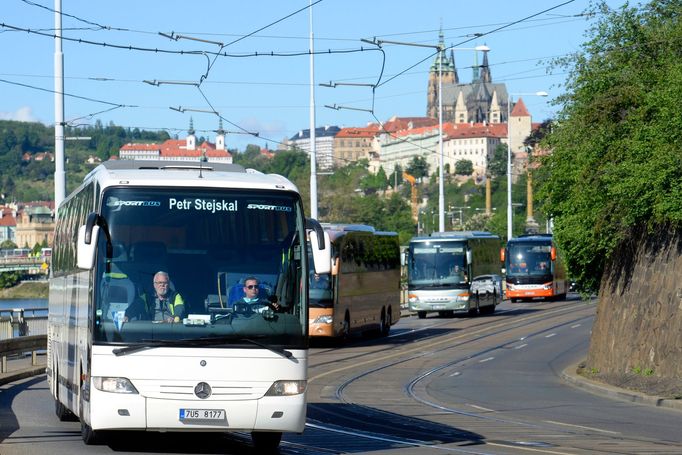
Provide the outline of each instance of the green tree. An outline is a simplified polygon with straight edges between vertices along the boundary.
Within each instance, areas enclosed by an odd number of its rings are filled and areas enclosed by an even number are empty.
[[[421,156],[414,156],[407,166],[406,171],[408,173],[416,178],[426,177],[429,173],[429,167],[425,157]]]
[[[543,160],[538,175],[539,187],[538,198],[544,211],[553,219],[555,236],[567,259],[569,271],[585,290],[598,290],[605,263],[616,246],[636,228],[666,224],[679,226],[682,221],[682,137],[678,134],[682,119],[682,64],[680,58],[682,4],[678,1],[653,0],[635,9],[627,4],[617,10],[610,10],[604,2],[592,4],[589,13],[598,12],[596,24],[590,29],[589,39],[576,54],[556,61],[554,67],[569,72],[565,94],[557,99],[562,108],[552,129],[543,144],[554,152]]]
[[[460,175],[469,176],[473,174],[473,165],[472,161],[468,160],[458,160],[455,164],[455,174]]]
[[[492,159],[488,162],[488,172],[494,177],[500,178],[498,177],[506,176],[507,170],[507,158],[508,149],[505,144],[498,144],[493,153]]]
[[[17,248],[17,244],[10,240],[5,240],[1,243],[0,244],[0,248],[3,249],[13,249]]]

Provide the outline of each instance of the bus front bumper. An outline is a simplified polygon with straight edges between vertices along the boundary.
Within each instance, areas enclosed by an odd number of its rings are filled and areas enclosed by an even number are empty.
[[[104,392],[93,389],[91,393],[90,424],[93,430],[114,430],[139,429],[151,431],[249,431],[256,429],[263,431],[303,432],[305,423],[305,393],[286,397],[274,397],[266,396],[255,400],[185,399],[165,399],[145,397],[137,394],[126,395]],[[180,418],[183,414],[188,416],[201,412],[198,418]],[[210,418],[202,419],[203,411],[209,411]]]

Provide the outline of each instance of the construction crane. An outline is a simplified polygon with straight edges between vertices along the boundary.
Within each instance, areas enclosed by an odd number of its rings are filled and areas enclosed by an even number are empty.
[[[411,175],[406,172],[403,172],[403,178],[409,182],[411,186],[411,202],[412,216],[414,221],[418,223],[418,213],[417,196],[417,192],[416,181],[415,177]]]

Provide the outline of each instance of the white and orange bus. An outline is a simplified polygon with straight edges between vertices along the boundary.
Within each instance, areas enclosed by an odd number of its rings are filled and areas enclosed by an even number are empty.
[[[531,300],[535,298],[554,299],[561,299],[565,298],[568,288],[565,268],[551,234],[537,234],[533,235],[523,235],[509,240],[504,248],[502,248],[500,258],[504,265],[505,272],[506,298],[514,302]]]

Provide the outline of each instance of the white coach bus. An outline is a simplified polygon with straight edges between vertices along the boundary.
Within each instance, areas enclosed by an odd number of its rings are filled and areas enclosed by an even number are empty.
[[[302,201],[296,187],[282,176],[263,174],[237,165],[154,161],[106,161],[87,175],[82,184],[60,206],[53,251],[49,298],[47,379],[59,419],[79,418],[85,444],[98,443],[104,430],[189,431],[250,431],[256,448],[271,449],[278,447],[283,432],[302,432],[305,424],[308,344],[308,241],[315,258],[317,273],[329,273],[330,251],[328,238],[317,221],[304,218]],[[262,291],[257,303],[233,303],[227,297],[248,277],[257,279]]]
[[[441,317],[452,316],[456,313],[463,313],[473,316],[480,314],[493,314],[502,297],[502,287],[501,266],[499,260],[500,238],[490,233],[481,231],[434,232],[431,236],[413,237],[407,250],[408,298],[410,310],[417,313],[419,318],[425,318],[428,312],[437,312]]]

